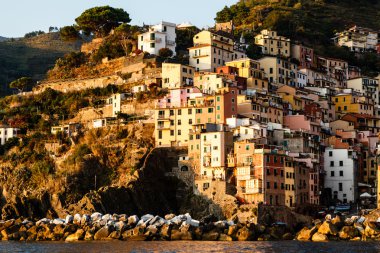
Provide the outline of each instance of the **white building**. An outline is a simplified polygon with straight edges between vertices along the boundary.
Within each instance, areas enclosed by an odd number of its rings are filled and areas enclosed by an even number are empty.
[[[357,198],[357,181],[356,183],[357,163],[355,157],[356,153],[351,150],[345,149],[336,149],[329,147],[331,148],[326,148],[324,155],[324,168],[326,173],[325,178],[325,188],[331,188],[332,199],[337,199],[346,203],[355,202]]]
[[[302,88],[306,86],[307,84],[307,74],[304,72],[300,70],[297,71],[296,87],[298,88]]]
[[[10,127],[8,126],[0,126],[0,145],[4,145],[6,142],[7,141],[12,138],[17,136],[19,129]]]
[[[112,117],[116,117],[121,111],[121,107],[122,101],[126,99],[127,95],[126,93],[118,93],[113,95],[107,99],[107,104],[111,104],[112,106]]]
[[[196,71],[205,71],[216,72],[217,67],[224,66],[226,62],[232,61],[236,59],[240,59],[246,57],[244,50],[240,50],[237,46],[233,39],[222,35],[216,32],[212,32],[204,30],[194,36],[193,41],[194,46],[189,49],[189,56],[190,66],[194,67]]]
[[[374,31],[370,29],[356,26],[353,26],[352,28],[336,34],[336,37],[333,39],[338,46],[342,46],[346,47],[350,49],[350,51],[357,52],[364,52],[370,50],[375,50],[378,43],[378,32]]]
[[[374,78],[366,77],[359,77],[357,78],[349,79],[347,82],[347,88],[350,88],[365,95],[371,96],[374,102],[378,105],[380,104],[379,97],[379,87],[378,80]]]
[[[185,86],[191,86],[193,83],[194,73],[195,71],[193,67],[185,65],[173,63],[163,63],[162,66],[162,88],[166,88],[171,89],[179,88]]]
[[[149,31],[139,35],[138,40],[138,48],[143,51],[153,54],[158,55],[160,49],[164,48],[168,48],[172,51],[175,56],[176,52],[176,24],[162,21],[162,22],[149,28]]]

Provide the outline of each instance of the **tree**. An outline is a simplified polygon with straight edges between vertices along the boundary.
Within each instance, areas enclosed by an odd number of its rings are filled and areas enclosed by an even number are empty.
[[[132,51],[135,51],[137,48],[137,35],[141,32],[139,27],[137,26],[132,26],[128,24],[124,23],[114,29],[115,34],[120,40],[120,44],[123,48],[126,54],[128,54]]]
[[[75,26],[65,26],[60,29],[60,36],[63,40],[68,41],[74,41],[78,39],[79,38],[79,34]]]
[[[128,13],[123,10],[124,9],[119,8],[115,8],[108,6],[103,6],[101,7],[95,7],[87,10],[83,12],[80,16],[75,19],[80,29],[86,34],[93,33],[98,37],[106,36],[113,28],[118,27],[122,23],[129,23],[131,20]]]
[[[159,56],[163,57],[164,58],[169,58],[173,56],[173,51],[171,49],[167,48],[163,48],[159,50]]]
[[[20,93],[24,91],[23,90],[31,86],[33,82],[33,80],[29,77],[22,77],[10,83],[10,88],[13,88],[18,89],[18,90]]]

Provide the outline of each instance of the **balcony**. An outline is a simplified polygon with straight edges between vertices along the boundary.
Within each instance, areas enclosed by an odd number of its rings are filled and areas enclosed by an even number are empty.
[[[144,42],[147,43],[161,43],[162,41],[162,39],[161,38],[158,38],[154,39],[144,39]]]
[[[157,129],[159,130],[170,129],[170,126],[161,125],[157,125]]]
[[[168,120],[169,118],[169,116],[165,115],[158,115],[158,119],[163,120]]]

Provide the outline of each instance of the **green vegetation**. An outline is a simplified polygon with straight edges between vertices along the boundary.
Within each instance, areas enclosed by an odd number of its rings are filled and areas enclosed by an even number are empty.
[[[27,33],[24,35],[24,38],[30,38],[35,37],[40,35],[45,34],[45,32],[40,30],[39,31],[35,31]]]
[[[33,83],[33,80],[29,77],[22,77],[10,83],[10,88],[12,88],[17,89],[20,93],[22,92],[29,87],[31,87]]]
[[[348,0],[340,1],[322,0],[318,1],[308,0],[281,0],[272,2],[264,0],[240,0],[237,4],[225,8],[218,12],[215,19],[218,22],[226,22],[232,20],[240,32],[244,30],[253,31],[264,28],[274,29],[279,31],[281,35],[287,36],[296,39],[302,40],[309,44],[329,43],[335,32],[343,30],[347,26],[355,24],[361,26],[368,27],[376,30],[380,30],[380,13],[376,11],[380,6],[380,1],[371,0],[355,1]]]
[[[163,48],[159,50],[159,56],[165,58],[169,58],[173,56],[173,51],[171,49],[167,48]]]
[[[87,34],[94,33],[98,37],[100,37],[108,35],[110,31],[114,28],[118,27],[120,23],[129,23],[131,20],[128,13],[123,10],[124,9],[109,7],[111,6],[104,6],[98,7],[91,8],[83,12],[75,21],[77,22],[78,26],[83,32]]]
[[[11,40],[0,42],[0,96],[9,95],[12,91],[9,87],[10,83],[18,78],[26,76],[30,77],[35,81],[44,79],[47,71],[54,66],[56,60],[68,52],[77,51],[80,47],[83,41],[79,40],[70,42],[64,42],[60,37],[59,33],[49,33],[26,39]]]
[[[80,38],[79,33],[76,27],[74,25],[72,26],[65,26],[61,28],[59,32],[60,34],[61,39],[65,41],[75,41]]]
[[[380,30],[380,12],[376,11],[380,8],[380,1],[376,0],[365,0],[361,1],[345,0],[341,1],[325,0],[314,1],[312,0],[281,0],[277,1],[255,0],[241,0],[236,4],[224,8],[216,14],[216,22],[226,22],[233,20],[236,27],[235,34],[237,40],[243,32],[245,38],[251,45],[248,51],[248,56],[253,57],[260,57],[259,52],[253,44],[253,36],[263,29],[270,29],[278,31],[279,35],[287,36],[293,40],[300,41],[309,46],[315,48],[316,53],[325,56],[340,58],[349,61],[351,65],[359,66],[365,75],[372,75],[376,72],[380,71],[380,61],[375,53],[366,53],[360,58],[355,57],[351,52],[344,48],[339,48],[333,45],[331,39],[337,31],[342,31],[349,26],[356,25],[371,28],[375,30]]]

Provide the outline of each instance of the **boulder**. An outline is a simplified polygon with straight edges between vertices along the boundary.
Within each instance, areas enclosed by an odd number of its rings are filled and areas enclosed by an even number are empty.
[[[340,239],[345,240],[349,240],[354,238],[358,236],[359,234],[357,229],[353,226],[344,226],[338,234]]]
[[[175,216],[175,214],[168,214],[164,216],[165,220],[170,220],[174,218]]]
[[[325,223],[324,221],[320,227],[319,227],[318,231],[320,234],[329,235],[337,235],[339,231],[337,227],[333,224],[331,222],[325,221]]]
[[[109,226],[105,226],[103,227],[96,232],[94,236],[94,240],[99,240],[106,239],[112,231],[112,228]]]
[[[81,225],[82,217],[81,215],[77,213],[77,214],[74,215],[73,218],[72,222],[79,225],[80,223]]]
[[[91,219],[92,218],[88,215],[84,214],[81,218],[80,221],[80,225],[83,226],[89,223],[90,223]],[[76,220],[74,215],[74,222],[75,224],[75,220]]]
[[[212,230],[214,231],[211,231],[207,232],[202,235],[202,240],[205,241],[217,241],[220,235],[218,231]]]
[[[286,233],[282,236],[282,240],[293,240],[294,238],[294,236],[290,233]]]
[[[219,239],[217,240],[222,241],[233,241],[232,237],[225,234],[220,234],[219,237]]]
[[[250,230],[246,227],[242,227],[244,228],[239,229],[237,232],[236,236],[238,241],[250,241],[254,239],[254,235],[253,231]]]
[[[94,234],[90,231],[86,231],[84,239],[85,240],[87,241],[94,240]]]
[[[139,221],[139,219],[137,215],[133,215],[133,216],[128,217],[128,225],[131,226],[135,226]]]
[[[146,234],[145,236],[145,226],[136,226],[135,228],[131,229],[125,231],[122,235],[123,240],[141,241],[142,241],[146,240],[147,236]]]
[[[109,236],[108,237],[108,238],[113,239],[117,239],[117,240],[121,238],[121,232],[119,231],[114,231],[112,232],[111,232]]]
[[[82,229],[78,229],[75,233],[70,235],[66,237],[65,241],[67,242],[71,242],[76,241],[83,240],[85,235],[85,231]]]
[[[172,229],[171,234],[171,240],[175,241],[176,240],[190,240],[194,239],[192,237],[192,233],[189,231],[183,231],[176,229]]]
[[[74,219],[75,218],[71,215],[67,215],[65,218],[65,224],[69,224],[73,223]]]
[[[308,229],[307,227],[304,227],[298,234],[296,238],[298,239],[296,240],[302,241],[306,241],[311,240],[312,237],[314,233],[315,233],[319,230],[315,228],[317,227],[313,227],[312,229]]]
[[[161,227],[160,234],[161,238],[165,240],[169,240],[171,237],[171,233],[172,225],[170,224],[165,224]]]
[[[312,239],[313,242],[323,242],[328,241],[328,237],[324,234],[322,234],[318,232],[317,232],[313,234]]]
[[[63,219],[55,219],[51,221],[51,223],[56,225],[65,224],[65,220]]]
[[[98,212],[96,212],[91,215],[91,219],[93,222],[96,221],[101,220],[102,216],[102,214]]]
[[[376,237],[380,235],[380,230],[378,226],[377,222],[368,222],[366,228],[365,226],[364,232],[365,236],[370,237]]]

